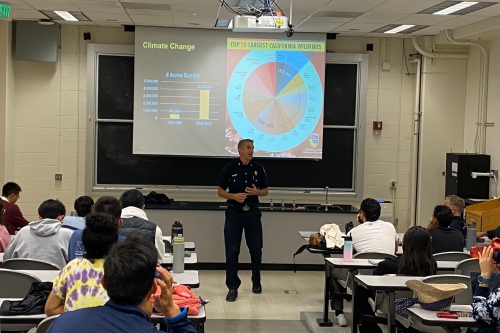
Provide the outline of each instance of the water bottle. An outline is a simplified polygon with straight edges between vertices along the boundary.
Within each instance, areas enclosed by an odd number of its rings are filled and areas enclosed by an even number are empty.
[[[172,224],[171,235],[171,236],[172,241],[174,237],[180,234],[183,235],[183,228],[182,224],[178,221],[175,221],[173,225]]]
[[[172,245],[173,251],[173,272],[176,273],[183,273],[184,271],[184,239],[182,234],[178,234],[172,239],[173,241],[173,247]]]
[[[345,262],[349,262],[352,261],[353,253],[353,248],[352,237],[350,236],[343,236],[344,240],[343,255],[343,259]]]
[[[466,243],[466,250],[470,250],[472,247],[476,245],[476,234],[477,236],[476,230],[476,226],[475,222],[473,222],[468,225],[466,236],[467,234]]]

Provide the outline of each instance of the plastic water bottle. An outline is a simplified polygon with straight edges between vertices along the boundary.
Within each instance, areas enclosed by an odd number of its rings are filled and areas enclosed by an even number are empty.
[[[184,239],[182,234],[178,235],[172,239],[173,247],[172,245],[173,251],[173,272],[176,273],[183,273],[184,271]]]
[[[466,246],[466,250],[470,250],[472,247],[476,245],[476,234],[477,236],[476,229],[476,224],[474,223],[472,223],[468,225],[467,230]]]
[[[343,255],[343,259],[345,262],[349,262],[352,261],[353,255],[353,248],[352,237],[348,236],[343,236],[344,240]]]
[[[180,234],[183,235],[183,226],[179,221],[175,221],[173,225],[172,224],[171,235],[171,239],[172,239],[176,236]]]

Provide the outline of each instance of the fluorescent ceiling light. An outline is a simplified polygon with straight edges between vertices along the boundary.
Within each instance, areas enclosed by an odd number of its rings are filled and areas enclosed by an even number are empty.
[[[53,12],[62,18],[67,21],[78,21],[78,19],[68,12],[66,11],[55,11]]]
[[[402,31],[409,29],[415,26],[416,25],[401,25],[399,26],[394,28],[390,30],[384,32],[384,33],[389,34],[395,34]]]
[[[435,15],[449,15],[453,13],[464,9],[470,7],[479,3],[480,2],[462,2],[460,3],[459,3],[439,11],[438,11],[432,14]]]

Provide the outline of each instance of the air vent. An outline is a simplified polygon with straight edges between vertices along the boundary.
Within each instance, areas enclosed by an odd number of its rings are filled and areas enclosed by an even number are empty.
[[[127,2],[122,2],[123,5],[125,9],[136,9],[145,10],[166,11],[171,11],[171,8],[169,4],[151,3],[147,3]]]
[[[353,12],[333,11],[319,11],[312,16],[315,17],[320,17],[339,18],[355,18],[363,14],[362,12]]]
[[[497,4],[497,2],[477,2],[477,3],[457,11],[452,12],[451,15],[463,15],[468,14],[481,9]],[[417,14],[433,14],[446,9],[450,7],[464,3],[465,2],[459,1],[446,1],[439,4],[422,11]]]

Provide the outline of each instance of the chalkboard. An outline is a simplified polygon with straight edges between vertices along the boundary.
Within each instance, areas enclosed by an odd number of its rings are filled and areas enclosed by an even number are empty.
[[[323,160],[302,160],[261,158],[257,160],[264,165],[271,187],[296,188],[322,188],[326,186],[347,191],[353,191],[354,185],[356,130],[355,125],[356,113],[358,64],[327,64],[325,79],[325,125],[353,126],[349,128],[325,128],[323,139]],[[214,186],[225,163],[230,162],[231,158],[216,158],[194,157],[138,155],[132,154],[132,142],[133,122],[98,121],[96,135],[96,185],[167,185],[190,186]],[[133,106],[133,57],[123,56],[99,55],[97,111],[100,119],[110,119],[131,120]]]

